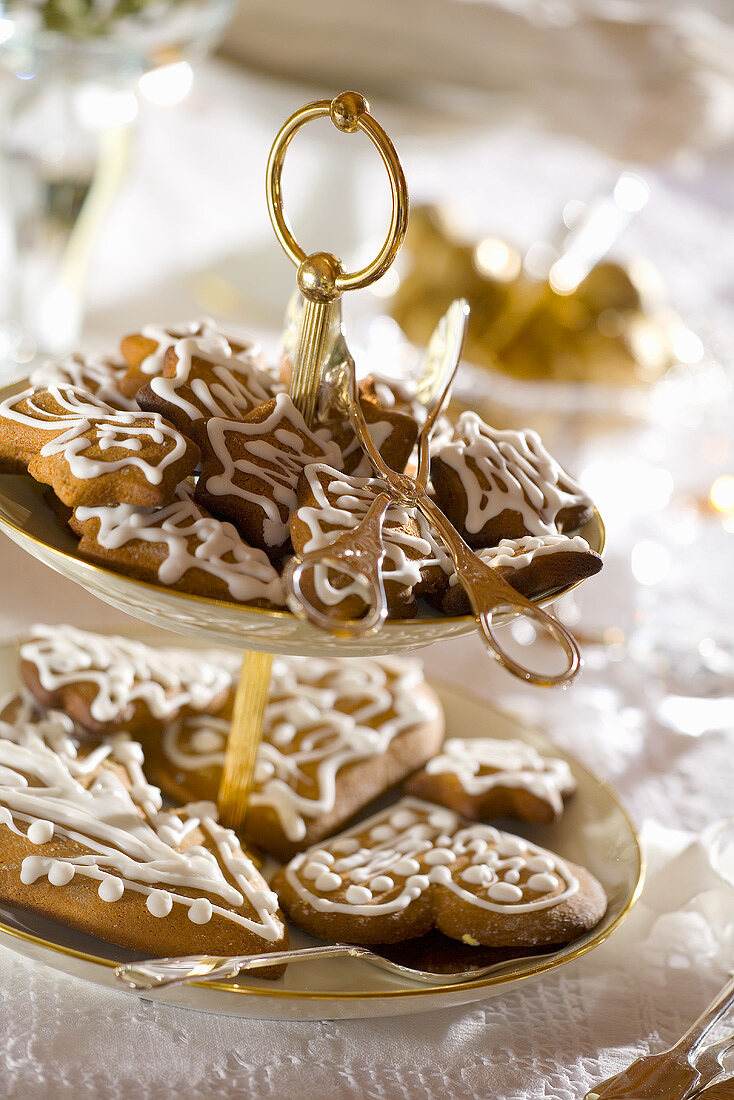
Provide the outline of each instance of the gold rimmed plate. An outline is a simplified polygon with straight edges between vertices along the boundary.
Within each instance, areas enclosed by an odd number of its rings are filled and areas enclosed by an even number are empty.
[[[255,1018],[307,1020],[374,1017],[418,1013],[467,1004],[513,990],[522,982],[541,980],[547,974],[594,949],[616,931],[630,911],[642,888],[643,861],[637,832],[613,790],[571,757],[567,757],[579,787],[558,824],[533,828],[510,823],[509,828],[589,868],[604,886],[610,902],[605,917],[594,930],[547,958],[515,963],[499,973],[451,987],[423,985],[395,978],[358,960],[336,960],[293,966],[275,983],[246,976],[234,981],[165,989],[145,996],[172,1005],[221,1014]],[[140,957],[26,911],[0,905],[0,944],[58,970],[125,993],[114,977],[115,965]],[[448,736],[488,736],[525,739],[542,753],[565,756],[539,732],[524,726],[484,702],[434,681],[445,710]],[[0,646],[0,692],[17,688],[17,651],[13,645]],[[297,932],[292,937],[294,947],[316,942]],[[133,632],[132,636],[151,643],[154,639],[149,633]]]
[[[418,649],[437,642],[469,634],[477,628],[473,616],[450,617],[430,611],[413,619],[388,620],[376,636],[345,639],[327,633],[286,611],[271,610],[192,595],[138,580],[79,558],[76,539],[47,502],[44,487],[26,475],[0,475],[0,529],[31,555],[117,609],[154,626],[201,638],[211,643],[276,653],[332,656],[364,656]],[[580,532],[594,550],[603,552],[605,534],[601,518],[597,512]],[[551,591],[536,601],[542,607],[576,587],[572,585]],[[0,401],[23,388],[25,383],[18,383],[0,392]]]

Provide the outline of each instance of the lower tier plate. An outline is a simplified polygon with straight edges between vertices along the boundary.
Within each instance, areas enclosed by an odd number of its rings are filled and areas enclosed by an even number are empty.
[[[549,958],[510,964],[503,972],[447,988],[403,981],[354,958],[292,965],[283,977],[273,982],[248,977],[222,983],[172,988],[143,996],[172,1005],[200,1011],[252,1018],[303,1020],[365,1018],[426,1012],[501,996],[523,982],[542,980],[545,975],[598,946],[619,927],[640,894],[644,864],[636,831],[613,790],[579,763],[553,746],[540,732],[524,726],[480,700],[433,681],[445,709],[447,736],[486,736],[523,739],[543,753],[567,757],[579,786],[559,824],[531,827],[513,824],[508,827],[580,864],[587,866],[602,883],[610,900],[606,915],[596,928]],[[0,944],[48,966],[128,996],[141,996],[122,987],[113,976],[116,964],[140,957],[31,913],[0,904]],[[17,689],[17,648],[11,644],[0,647],[0,693]],[[296,931],[291,937],[295,947],[317,942]],[[155,641],[149,632],[134,632],[134,636],[148,642]]]

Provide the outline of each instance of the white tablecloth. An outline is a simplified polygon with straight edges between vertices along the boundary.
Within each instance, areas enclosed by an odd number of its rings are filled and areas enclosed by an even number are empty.
[[[734,892],[711,865],[711,825],[732,813],[731,781],[734,726],[723,679],[717,680],[720,707],[709,717],[691,686],[693,712],[704,715],[694,736],[679,672],[670,667],[655,674],[645,646],[608,664],[601,649],[588,648],[588,670],[569,691],[552,695],[525,690],[491,667],[477,642],[468,640],[426,651],[426,668],[540,721],[553,737],[616,786],[642,830],[651,870],[642,900],[618,933],[589,956],[502,998],[465,1009],[369,1022],[280,1023],[243,1021],[170,1009],[69,979],[0,948],[0,1095],[18,1100],[150,1100],[296,1096],[303,1098],[369,1097],[377,1100],[490,1097],[494,1100],[576,1100],[594,1081],[619,1069],[643,1050],[660,1048],[677,1037],[723,982],[734,940]],[[250,79],[211,69],[188,113],[149,115],[141,135],[142,158],[102,243],[98,264],[108,282],[96,282],[98,309],[88,329],[97,339],[148,318],[151,309],[180,295],[167,316],[190,313],[192,280],[169,281],[207,225],[217,226],[211,251],[197,250],[197,265],[233,249],[271,247],[235,215],[235,183],[224,184],[206,150],[227,139],[237,177],[253,148],[264,152],[276,121],[247,125],[256,92],[279,118],[304,99],[299,89],[278,89],[275,102]],[[582,603],[583,627],[620,625],[625,631],[667,622],[681,592],[702,616],[699,634],[730,643],[732,599],[724,576],[712,596],[700,587],[729,548],[718,520],[702,519],[668,486],[678,483],[675,449],[644,433],[638,437],[640,468],[619,467],[630,495],[644,473],[656,502],[620,506],[619,494],[609,494],[611,551],[605,572],[587,586]],[[549,216],[580,181],[589,187],[609,171],[606,161],[580,150],[545,148],[523,133],[481,136],[446,132],[407,146],[406,159],[423,195],[446,192],[461,178],[475,198],[482,185],[480,168],[506,198],[497,217],[517,225],[522,201],[540,218],[532,199],[542,193]],[[723,307],[731,295],[733,265],[720,236],[732,174],[725,166],[697,184],[662,176],[649,219],[636,230],[638,241],[669,265],[669,279],[696,313],[712,294]],[[127,621],[3,541],[0,545],[0,629],[4,638],[16,635],[35,621],[69,621],[86,627],[124,625]],[[162,181],[163,163],[187,155],[193,186],[209,198],[193,210],[186,242],[171,234],[170,196]],[[701,442],[711,434],[695,423],[688,426],[685,492],[707,488],[714,473],[732,468],[731,434],[717,426],[719,444],[709,466]],[[651,585],[635,587],[628,560],[640,541],[665,549],[668,565]],[[142,236],[150,225],[146,266],[133,270],[122,252],[125,220],[133,216]],[[148,308],[114,301],[114,282],[131,292],[136,281],[149,297]],[[517,188],[508,185],[520,162],[546,170],[541,180],[530,169]],[[584,459],[591,477],[610,459],[598,454]],[[179,166],[177,203],[183,203],[187,175]],[[451,166],[437,154],[442,142],[456,160]],[[249,261],[238,259],[231,270],[243,273]],[[169,276],[160,296],[150,288]],[[683,645],[695,646],[695,626]],[[553,203],[544,194],[552,177]]]

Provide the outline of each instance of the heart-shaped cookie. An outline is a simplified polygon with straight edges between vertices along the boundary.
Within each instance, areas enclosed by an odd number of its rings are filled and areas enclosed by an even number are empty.
[[[532,946],[567,943],[595,926],[605,913],[607,901],[603,888],[590,872],[530,842],[487,825],[468,822],[451,811],[413,798],[406,799],[317,847],[295,856],[272,881],[285,912],[294,923],[317,937],[360,943],[390,943],[423,935],[433,928],[463,942],[493,946]]]

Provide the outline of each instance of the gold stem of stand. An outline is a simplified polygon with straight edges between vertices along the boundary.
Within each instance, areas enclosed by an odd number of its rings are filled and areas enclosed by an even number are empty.
[[[261,737],[264,712],[268,697],[273,658],[271,654],[251,651],[245,651],[235,701],[232,721],[226,749],[225,763],[218,794],[218,804],[222,822],[228,827],[237,830],[244,824],[259,742]]]
[[[335,302],[324,304],[305,298],[300,330],[294,358],[293,370],[290,385],[290,395],[309,427],[313,426],[315,420],[321,369],[324,360],[334,313],[337,307]]]

